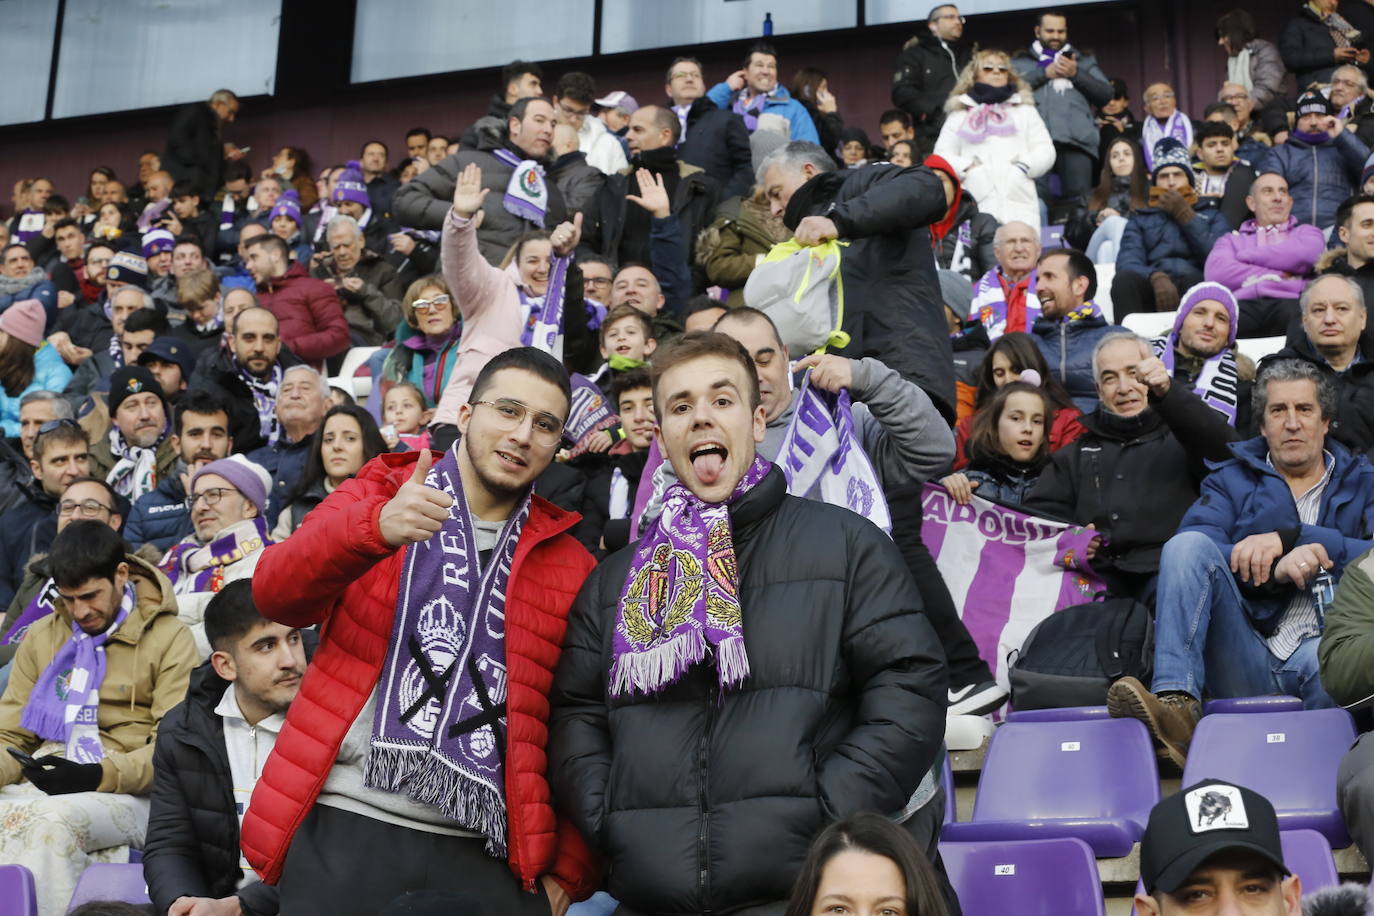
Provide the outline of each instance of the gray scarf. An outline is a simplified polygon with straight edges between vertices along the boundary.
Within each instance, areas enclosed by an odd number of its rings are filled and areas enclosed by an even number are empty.
[[[0,276],[0,295],[7,296],[14,296],[47,279],[47,275],[41,268],[35,267],[27,276],[18,278]]]

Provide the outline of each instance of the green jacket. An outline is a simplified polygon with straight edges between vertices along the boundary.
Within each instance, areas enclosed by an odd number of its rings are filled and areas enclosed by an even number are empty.
[[[1337,588],[1333,604],[1326,614],[1325,628],[1318,648],[1319,672],[1323,688],[1341,706],[1350,706],[1374,697],[1374,550],[1366,552],[1346,566]]]
[[[89,453],[89,468],[91,476],[107,479],[118,460],[113,454],[108,434],[92,441]],[[158,446],[156,452],[156,480],[162,480],[172,472],[180,455],[172,443],[172,435],[167,435]]]

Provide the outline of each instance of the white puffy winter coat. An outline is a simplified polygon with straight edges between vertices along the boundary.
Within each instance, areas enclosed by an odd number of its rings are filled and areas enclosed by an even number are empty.
[[[1039,229],[1040,213],[1034,179],[1046,173],[1053,167],[1056,157],[1054,144],[1030,96],[1022,94],[989,108],[1003,112],[1007,119],[1001,123],[1014,129],[1010,133],[998,134],[988,131],[981,142],[972,142],[961,133],[979,105],[968,95],[960,96],[945,106],[948,112],[933,152],[944,158],[958,171],[965,191],[973,196],[982,212],[993,214],[999,222],[1020,221]]]

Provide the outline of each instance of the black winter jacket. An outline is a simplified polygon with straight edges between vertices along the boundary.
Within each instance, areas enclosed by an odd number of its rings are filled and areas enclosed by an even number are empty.
[[[154,753],[154,777],[144,855],[144,877],[157,912],[163,913],[181,896],[221,898],[237,894],[242,908],[251,916],[274,916],[278,911],[277,887],[256,882],[235,891],[241,877],[238,822],[229,762],[223,735],[223,719],[214,711],[230,683],[217,676],[208,661],[193,672],[186,699],[166,714],[159,726]]]
[[[638,194],[638,184],[633,179],[633,172],[638,166],[637,160],[623,173],[609,175],[598,197],[601,253],[619,264],[634,262],[651,265],[649,234],[637,235],[625,231],[631,208],[639,212],[644,227],[650,226],[650,215],[626,199],[628,194]],[[700,168],[677,160],[675,189],[668,183],[671,199],[671,214],[677,217],[688,248],[687,265],[695,263],[692,254],[698,233],[713,221],[720,194],[720,186]]]
[[[793,231],[806,215],[825,215],[835,223],[840,239],[850,243],[843,251],[841,264],[845,298],[843,329],[851,338],[849,346],[831,351],[852,358],[872,356],[923,388],[951,424],[955,418],[955,380],[948,331],[928,226],[944,217],[947,207],[942,184],[933,171],[924,167],[877,166],[818,174],[796,191],[789,202],[783,221]]]
[[[1328,28],[1305,3],[1299,6],[1296,15],[1285,24],[1279,38],[1278,47],[1285,67],[1295,75],[1298,92],[1303,92],[1309,84],[1314,82],[1328,83],[1336,64],[1334,58],[1335,42]],[[1363,35],[1355,45],[1358,49],[1365,47],[1371,36]]]
[[[1334,273],[1351,278],[1361,289],[1366,303],[1374,303],[1374,261],[1368,262],[1360,268],[1355,268],[1350,265],[1348,252],[1344,249],[1337,249],[1343,253],[1337,254],[1326,269],[1318,269],[1318,273]],[[1374,351],[1370,351],[1373,356]]]
[[[722,199],[737,196],[748,196],[754,184],[749,133],[741,117],[733,111],[719,108],[707,97],[703,96],[694,102],[688,111],[686,136],[678,150],[680,160],[700,168],[720,186]]]
[[[940,268],[952,270],[961,274],[975,284],[989,270],[997,265],[994,249],[995,234],[1000,225],[995,217],[990,214],[980,212],[971,195],[964,194],[953,226],[940,242],[935,252],[937,264]]]
[[[858,811],[900,812],[934,760],[943,739],[947,684],[943,654],[899,551],[879,529],[846,510],[787,495],[784,474],[777,468],[731,508],[750,676],[743,686],[720,695],[713,666],[699,665],[658,694],[608,698],[607,683],[616,610],[634,547],[616,553],[593,572],[574,603],[551,699],[549,769],[555,802],[610,863],[609,892],[630,909],[663,914],[727,913],[786,900],[814,835],[830,821]]]
[[[1130,419],[1109,413],[1101,407],[1079,418],[1088,432],[1053,454],[1025,505],[1028,512],[1085,525],[1094,524],[1104,540],[1092,565],[1099,570],[1148,575],[1156,573],[1164,543],[1175,534],[1184,515],[1198,497],[1200,484],[1207,472],[1206,461],[1225,461],[1231,453],[1226,445],[1240,437],[1222,416],[1180,385],[1173,385],[1163,399],[1150,396],[1151,409]]]
[[[173,179],[190,181],[197,189],[204,206],[208,206],[221,186],[224,159],[219,118],[208,102],[198,102],[183,107],[176,115],[169,130],[166,149],[161,159],[162,167],[172,175]]]
[[[1261,366],[1272,360],[1296,358],[1312,364],[1335,384],[1337,392],[1337,403],[1335,417],[1330,426],[1329,434],[1356,454],[1364,452],[1374,447],[1374,360],[1374,332],[1367,330],[1358,341],[1362,360],[1350,366],[1343,372],[1336,372],[1315,349],[1305,334],[1295,339],[1291,338],[1288,346],[1262,361]]]
[[[891,94],[892,103],[912,116],[916,133],[926,151],[932,148],[945,119],[944,107],[961,71],[971,60],[971,47],[966,43],[945,44],[927,31],[907,45],[897,58]]]

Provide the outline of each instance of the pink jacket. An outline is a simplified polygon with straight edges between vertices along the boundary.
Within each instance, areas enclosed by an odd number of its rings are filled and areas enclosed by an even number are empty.
[[[1298,224],[1296,218],[1290,217],[1287,227],[1287,239],[1275,244],[1259,245],[1260,232],[1254,219],[1247,220],[1235,231],[1224,236],[1217,241],[1205,263],[1205,279],[1220,283],[1232,290],[1238,300],[1266,297],[1297,299],[1301,294],[1306,277],[1310,276],[1325,247],[1323,232],[1315,226]]]
[[[481,254],[472,220],[457,217],[450,208],[442,229],[441,262],[443,276],[456,297],[463,323],[463,328],[455,364],[431,422],[435,424],[457,424],[459,406],[466,402],[479,372],[493,356],[522,344],[522,312],[518,286],[507,272],[491,265]]]

